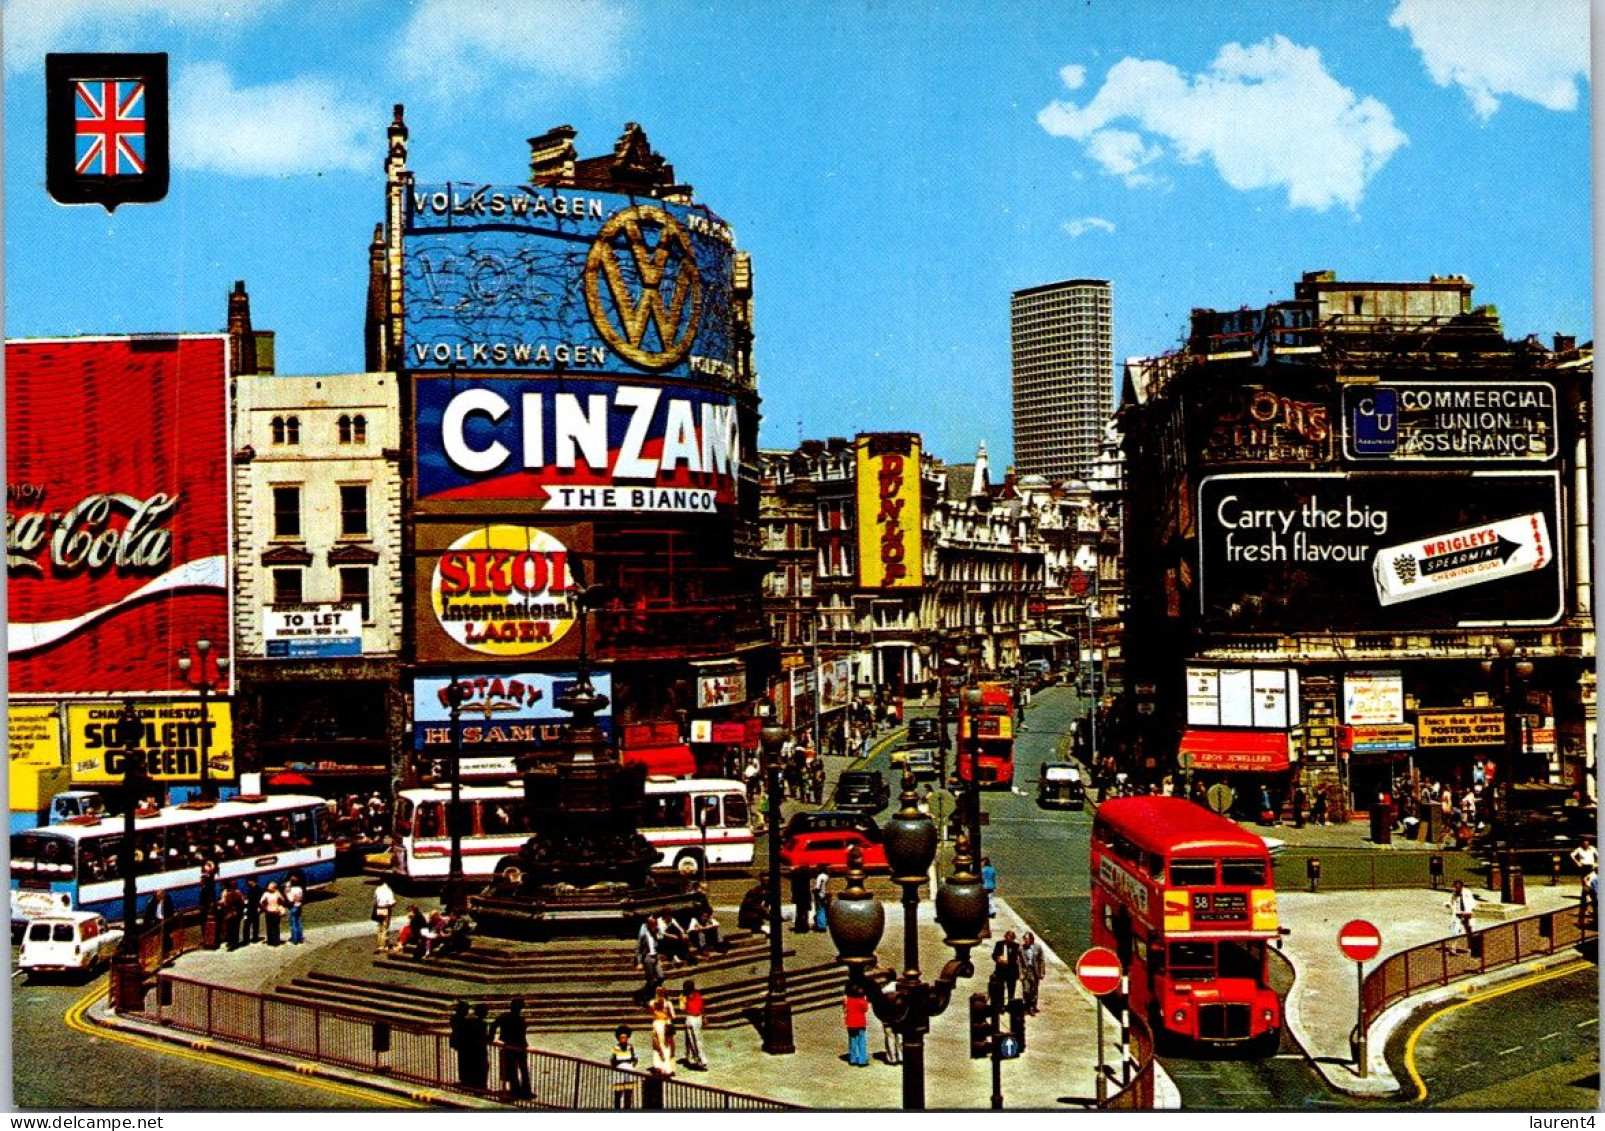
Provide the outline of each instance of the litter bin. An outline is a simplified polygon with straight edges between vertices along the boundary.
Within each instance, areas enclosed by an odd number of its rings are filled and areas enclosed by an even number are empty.
[[[1393,811],[1391,805],[1379,802],[1373,804],[1370,810],[1370,841],[1375,844],[1391,844],[1392,838],[1392,823]]]

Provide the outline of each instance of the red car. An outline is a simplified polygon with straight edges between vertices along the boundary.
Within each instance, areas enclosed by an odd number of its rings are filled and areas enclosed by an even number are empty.
[[[782,847],[780,855],[782,866],[788,871],[799,866],[812,873],[822,866],[833,874],[843,874],[847,871],[849,850],[856,845],[863,849],[863,865],[866,872],[889,872],[884,846],[871,840],[861,832],[851,829],[838,829],[801,832],[789,838]]]

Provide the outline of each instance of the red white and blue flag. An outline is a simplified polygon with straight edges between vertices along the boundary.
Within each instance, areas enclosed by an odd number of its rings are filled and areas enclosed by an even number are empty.
[[[123,176],[140,175],[146,171],[145,156],[146,130],[145,98],[146,88],[143,80],[81,80],[75,83],[75,127],[76,133],[75,172],[80,175]]]

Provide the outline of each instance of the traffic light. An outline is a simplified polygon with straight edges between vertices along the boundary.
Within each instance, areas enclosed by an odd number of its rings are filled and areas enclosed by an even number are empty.
[[[1023,1053],[1026,1049],[1026,1030],[1027,1008],[1023,1000],[1017,1000],[1009,1003],[1008,1008],[1010,1034],[1017,1043],[1018,1051]]]
[[[984,1059],[990,1056],[996,1035],[996,1021],[988,996],[984,994],[972,994],[970,998],[970,1055],[972,1059]]]

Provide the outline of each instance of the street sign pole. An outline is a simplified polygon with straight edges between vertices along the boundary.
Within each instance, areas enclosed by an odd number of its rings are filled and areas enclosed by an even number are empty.
[[[1362,1080],[1368,1076],[1368,1036],[1365,1024],[1364,991],[1364,962],[1380,953],[1382,940],[1378,929],[1368,921],[1356,919],[1343,925],[1338,932],[1338,942],[1341,953],[1355,962],[1357,975],[1357,1008],[1356,1041],[1357,1073]]]
[[[1097,1028],[1097,1062],[1096,1095],[1099,1106],[1103,1106],[1107,1098],[1107,1084],[1105,1062],[1103,1011],[1101,999],[1095,998],[1094,1003]]]
[[[1120,987],[1125,975],[1118,955],[1108,948],[1095,946],[1087,950],[1076,963],[1075,972],[1082,987],[1094,997],[1097,1029],[1097,1067],[1096,1094],[1100,1107],[1105,1102],[1107,1095],[1102,997]]]
[[[1368,1036],[1364,1021],[1364,1004],[1363,997],[1364,975],[1364,961],[1356,961],[1357,983],[1357,1023],[1356,1027],[1358,1035],[1357,1048],[1358,1074],[1361,1079],[1366,1079],[1368,1072]]]

